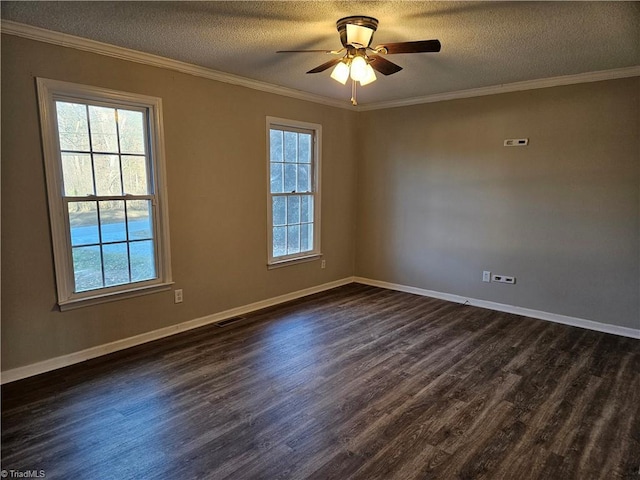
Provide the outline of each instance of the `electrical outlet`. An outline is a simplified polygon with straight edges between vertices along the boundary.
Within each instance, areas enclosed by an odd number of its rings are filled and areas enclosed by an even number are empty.
[[[515,277],[511,276],[501,275],[493,275],[492,277],[492,281],[494,282],[511,284],[515,284]]]
[[[485,282],[491,282],[491,272],[489,271],[483,271],[482,281]]]
[[[520,139],[505,139],[504,142],[504,146],[527,146],[528,144],[528,138],[522,138]]]
[[[321,260],[321,269],[325,269],[326,267],[326,260],[322,259],[324,260]]]
[[[174,303],[178,304],[183,302],[183,290],[181,289],[176,289],[174,292]]]

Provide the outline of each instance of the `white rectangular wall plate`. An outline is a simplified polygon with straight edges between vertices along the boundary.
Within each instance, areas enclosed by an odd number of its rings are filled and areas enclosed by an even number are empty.
[[[520,139],[505,139],[504,142],[504,146],[527,146],[528,144],[528,138],[522,138]]]
[[[174,292],[174,303],[178,304],[183,302],[183,290],[181,289],[176,289]]]
[[[501,275],[493,275],[492,278],[492,282],[504,283],[511,284],[515,284],[515,277],[511,276]]]

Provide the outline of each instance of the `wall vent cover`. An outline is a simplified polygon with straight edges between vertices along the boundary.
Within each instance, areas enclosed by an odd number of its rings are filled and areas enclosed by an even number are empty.
[[[214,324],[218,327],[223,327],[237,322],[245,319],[245,317],[237,316],[238,317],[234,317],[218,322]]]

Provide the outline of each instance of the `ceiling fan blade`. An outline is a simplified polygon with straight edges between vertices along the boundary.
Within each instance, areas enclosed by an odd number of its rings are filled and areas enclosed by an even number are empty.
[[[340,53],[339,51],[331,50],[282,50],[275,52],[278,53],[321,53],[332,54],[336,54]]]
[[[399,72],[403,68],[394,63],[389,61],[382,57],[378,55],[369,55],[370,63],[371,67],[381,73],[385,75],[390,75]]]
[[[416,53],[440,52],[441,44],[439,40],[435,39],[433,40],[428,40],[405,42],[381,44],[374,49],[380,53],[387,54]]]
[[[331,60],[322,64],[307,72],[305,72],[309,74],[322,72],[335,65],[341,62],[342,58],[335,58]]]

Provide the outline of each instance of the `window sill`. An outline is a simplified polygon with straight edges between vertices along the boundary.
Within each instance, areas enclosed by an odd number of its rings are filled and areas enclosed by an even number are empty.
[[[169,282],[167,283],[157,284],[138,288],[130,290],[114,292],[106,294],[101,294],[89,297],[76,298],[57,303],[62,312],[79,308],[120,300],[166,291],[171,289],[174,282]]]
[[[289,259],[281,260],[274,260],[267,264],[268,270],[284,267],[301,263],[304,263],[320,259],[323,255],[321,253],[317,253],[302,257],[298,257]]]

